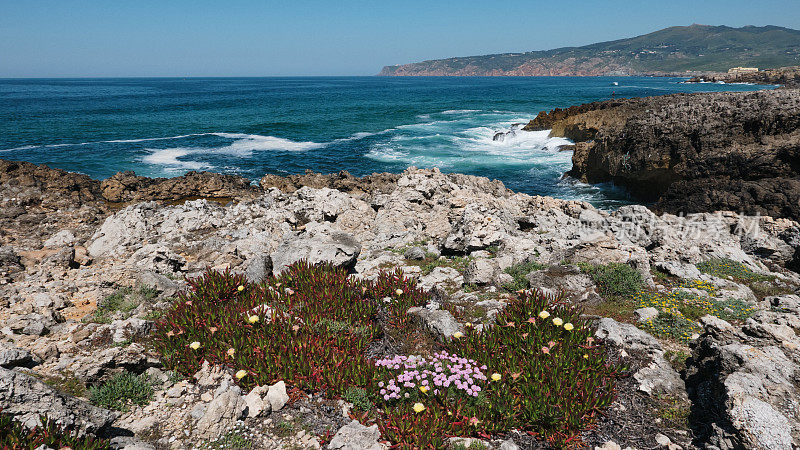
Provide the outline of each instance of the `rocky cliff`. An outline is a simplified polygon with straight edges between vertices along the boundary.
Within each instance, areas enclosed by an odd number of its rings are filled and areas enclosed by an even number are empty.
[[[728,210],[779,217],[800,218],[800,184],[798,160],[800,153],[800,90],[782,90],[734,93],[688,94],[595,103],[541,114],[527,125],[526,130],[552,129],[554,134],[576,140],[571,175],[589,183],[612,182],[628,188],[632,194],[643,201],[655,202],[656,208],[674,213]]]

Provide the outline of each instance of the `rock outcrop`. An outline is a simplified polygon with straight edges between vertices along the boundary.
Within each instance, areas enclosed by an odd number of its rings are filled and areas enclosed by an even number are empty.
[[[91,433],[95,434],[105,432],[117,416],[112,412],[92,405],[86,402],[58,392],[44,383],[30,376],[11,370],[0,368],[0,408],[5,413],[14,415],[19,420],[29,426],[35,426],[39,424],[40,415],[44,413],[61,426],[69,430],[73,430],[81,434]]]
[[[637,204],[606,212],[582,202],[514,193],[497,180],[410,167],[401,174],[364,177],[306,175],[279,181],[252,197],[249,188],[236,201],[220,202],[208,199],[145,201],[106,211],[103,196],[90,189],[83,208],[95,208],[91,218],[39,209],[39,200],[22,207],[25,213],[59,216],[25,228],[6,229],[0,254],[0,408],[24,420],[47,405],[79,429],[100,430],[110,424],[116,441],[147,448],[142,439],[160,448],[194,448],[235,433],[259,441],[255,448],[319,447],[321,436],[340,430],[334,444],[340,448],[375,448],[385,445],[373,428],[352,423],[351,406],[316,395],[307,395],[281,381],[241,391],[230,368],[205,363],[192,380],[173,380],[145,344],[155,319],[187,285],[186,280],[210,268],[237,272],[257,282],[300,258],[348,267],[354,278],[377,279],[382,271],[398,268],[432,293],[429,304],[408,311],[428,345],[489,325],[517,289],[540,288],[586,310],[589,315],[618,312],[586,265],[616,263],[635,269],[653,294],[666,295],[684,293],[686,281],[701,281],[707,291],[692,290],[705,303],[736,300],[757,310],[750,321],[730,324],[731,330],[715,334],[708,331],[695,343],[693,359],[683,379],[672,363],[676,345],[645,332],[634,318],[598,318],[597,339],[606,344],[610,356],[631,367],[632,376],[620,381],[621,397],[607,411],[609,416],[585,437],[588,446],[612,441],[637,448],[689,446],[688,428],[676,430],[655,421],[659,413],[646,408],[666,397],[706,412],[691,421],[704,429],[703,442],[734,447],[796,443],[799,419],[776,399],[796,396],[796,358],[799,305],[795,296],[771,294],[800,290],[800,276],[789,270],[800,245],[800,225],[791,220],[721,213],[659,214]],[[150,377],[155,391],[150,405],[135,405],[115,419],[72,396],[58,394],[28,373],[60,386],[89,389],[125,372]],[[701,272],[698,265],[715,257],[736,261],[765,283],[755,295],[758,285]],[[531,447],[530,437],[513,433],[489,444],[500,448]],[[394,352],[395,337],[387,337],[374,352]],[[772,359],[748,363],[750,346]],[[728,398],[709,400],[696,392],[724,393]],[[274,428],[285,422],[298,425],[292,433]],[[650,310],[636,313],[642,321],[662,312]],[[74,416],[59,413],[61,404],[75,411]],[[755,385],[748,398],[734,396]],[[346,183],[346,190],[331,189],[337,183]],[[86,396],[86,390],[72,389],[76,396]],[[18,184],[0,185],[6,193]],[[786,425],[787,433],[769,431]]]
[[[552,129],[554,135],[565,136],[578,142],[574,149],[572,170],[568,174],[589,183],[611,182],[628,188],[632,194],[643,201],[654,202],[657,209],[674,213],[726,210],[777,217],[800,218],[800,175],[797,162],[800,155],[800,90],[781,89],[772,91],[677,95],[595,103],[541,114],[527,126],[527,130]]]
[[[763,84],[780,85],[788,87],[800,87],[800,66],[784,67],[776,69],[771,69],[761,70],[757,72],[745,72],[727,73],[715,75],[706,75],[692,78],[688,82],[696,83],[705,82],[744,83]]]
[[[113,203],[125,203],[137,201],[174,201],[190,199],[203,198],[226,200],[256,196],[258,191],[247,179],[239,176],[214,173],[210,172],[198,172],[192,171],[178,177],[170,178],[151,178],[139,176],[132,172],[128,171],[118,173],[100,183],[103,199]]]
[[[800,447],[800,392],[797,381],[800,370],[800,339],[797,335],[800,330],[800,321],[796,313],[800,308],[800,297],[790,296],[765,298],[765,303],[771,310],[760,311],[739,328],[715,317],[703,317],[704,333],[693,345],[694,349],[687,370],[687,386],[696,408],[693,412],[699,425],[698,441],[704,445],[709,444],[725,450],[742,448],[763,449],[791,449]]]

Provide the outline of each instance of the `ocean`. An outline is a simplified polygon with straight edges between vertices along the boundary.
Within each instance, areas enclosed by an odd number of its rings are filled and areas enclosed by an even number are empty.
[[[494,134],[530,120],[540,111],[618,97],[638,97],[684,92],[755,90],[764,86],[705,84],[684,84],[680,78],[625,77],[487,77],[463,78],[295,77],[283,78],[28,79],[0,79],[0,158],[28,161],[82,173],[101,180],[125,169],[150,177],[176,176],[191,170],[204,170],[242,175],[256,182],[265,173],[285,175],[311,170],[325,173],[346,170],[355,175],[403,171],[407,166],[438,167],[445,172],[459,172],[499,179],[514,191],[588,201],[601,208],[611,208],[631,202],[625,191],[610,185],[589,186],[561,176],[571,168],[571,152],[557,150],[569,140],[548,137],[548,132],[520,132],[502,141],[493,141]]]

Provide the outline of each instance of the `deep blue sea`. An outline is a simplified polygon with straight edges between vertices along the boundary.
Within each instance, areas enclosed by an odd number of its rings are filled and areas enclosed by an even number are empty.
[[[0,158],[29,161],[87,174],[100,180],[124,169],[148,176],[175,176],[194,169],[238,174],[256,180],[266,173],[287,174],[300,173],[308,169],[320,172],[348,171],[355,175],[386,171],[398,172],[412,165],[497,178],[516,191],[589,201],[600,207],[612,207],[628,201],[625,192],[612,186],[589,186],[561,177],[571,166],[571,152],[557,151],[566,140],[548,137],[546,132],[522,133],[500,142],[491,139],[497,131],[507,131],[514,123],[526,123],[542,110],[619,97],[635,97],[687,92],[761,89],[746,85],[684,84],[677,78],[613,77],[567,78],[563,77],[411,78],[355,77],[307,78],[0,79]]]

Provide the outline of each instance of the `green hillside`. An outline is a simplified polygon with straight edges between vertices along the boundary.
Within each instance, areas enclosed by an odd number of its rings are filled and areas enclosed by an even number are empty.
[[[800,65],[800,31],[776,26],[734,28],[725,26],[692,25],[666,28],[646,35],[577,47],[566,47],[553,50],[452,58],[385,67],[380,75],[588,75],[699,71],[727,71],[730,67],[741,66],[767,68]]]

